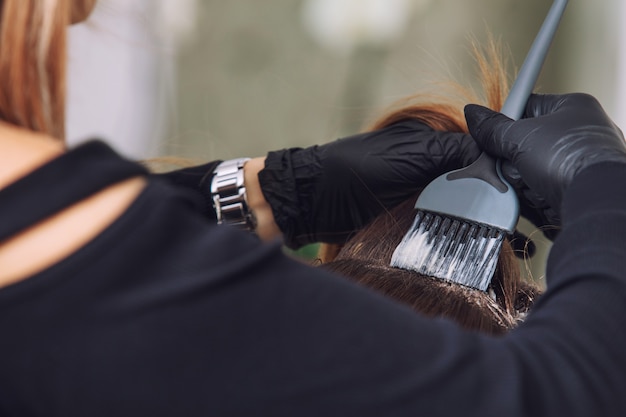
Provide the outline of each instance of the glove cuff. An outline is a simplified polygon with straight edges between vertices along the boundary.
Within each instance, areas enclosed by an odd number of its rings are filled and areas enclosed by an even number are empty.
[[[265,198],[271,207],[275,221],[283,234],[284,243],[288,248],[296,249],[307,244],[316,242],[315,234],[310,225],[315,224],[311,220],[311,205],[309,201],[314,194],[315,185],[322,174],[321,164],[317,155],[317,146],[309,148],[292,148],[267,153],[264,169],[259,172],[258,176],[262,191]]]

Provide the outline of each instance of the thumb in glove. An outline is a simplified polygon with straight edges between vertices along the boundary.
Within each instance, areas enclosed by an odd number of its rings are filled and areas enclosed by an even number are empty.
[[[528,218],[538,226],[545,225],[540,223],[553,222],[559,225],[558,216],[563,194],[575,176],[588,167],[600,163],[611,161],[626,162],[626,148],[622,133],[610,119],[594,97],[578,93],[565,95],[532,95],[528,102],[523,118],[517,121],[481,106],[469,105],[464,108],[469,131],[482,149],[493,156],[503,160],[503,174],[517,190],[524,208],[521,213],[535,210],[534,216]]]

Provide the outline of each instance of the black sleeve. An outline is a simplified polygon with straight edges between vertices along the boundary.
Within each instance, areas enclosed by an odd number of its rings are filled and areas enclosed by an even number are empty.
[[[283,311],[286,317],[274,316],[266,330],[291,323],[291,337],[263,350],[261,357],[284,365],[270,372],[281,374],[284,388],[300,401],[283,398],[284,415],[296,415],[304,403],[309,411],[300,415],[318,415],[539,416],[622,416],[626,415],[626,302],[626,192],[626,165],[608,164],[589,168],[575,180],[565,198],[563,208],[563,230],[554,244],[548,267],[548,290],[524,323],[504,337],[496,338],[463,331],[447,321],[423,319],[415,314],[410,315],[358,292],[314,277],[315,273],[296,284],[288,280],[282,280],[281,290],[291,295],[291,303]],[[261,384],[268,375],[257,373]],[[271,396],[278,393],[268,388]]]
[[[592,415],[613,416],[626,415],[626,353],[626,235],[626,165],[615,163],[591,166],[578,176],[566,193],[562,206],[563,228],[550,253],[547,268],[548,289],[524,325],[502,342],[517,357],[518,365],[509,364],[515,371],[511,376],[509,390],[518,389],[526,405],[526,415]]]
[[[212,203],[212,199],[210,191],[211,181],[213,177],[213,170],[223,161],[219,160],[200,165],[189,167],[164,173],[152,174],[153,178],[164,180],[170,184],[189,191],[198,202],[198,206],[203,214],[212,221],[217,222],[216,214]]]
[[[279,244],[263,244],[247,232],[206,223],[175,189],[153,180],[130,208],[100,236],[70,257],[42,273],[0,291],[0,415],[91,416],[329,416],[438,416],[577,417],[626,415],[626,255],[626,165],[610,164],[588,168],[574,180],[563,203],[563,228],[552,249],[548,267],[548,290],[523,324],[499,339],[463,330],[449,321],[425,318],[379,294],[285,256]]]
[[[211,301],[213,312],[203,317],[220,317],[211,323],[211,333],[221,343],[208,345],[223,369],[207,368],[201,375],[212,372],[225,384],[247,399],[240,415],[262,415],[457,416],[626,416],[626,353],[626,194],[626,165],[610,164],[589,168],[573,181],[563,203],[563,229],[552,249],[548,265],[548,290],[524,323],[504,337],[495,338],[464,331],[448,321],[423,318],[378,296],[316,270],[287,261],[276,253],[258,258],[238,257],[236,279],[224,288],[222,302]],[[220,237],[210,252],[223,264],[229,256],[228,248],[237,248],[239,254],[256,252],[244,249],[240,239]],[[232,405],[222,388],[211,387],[221,393],[214,406],[227,411]],[[198,349],[203,346],[200,338],[195,340]]]

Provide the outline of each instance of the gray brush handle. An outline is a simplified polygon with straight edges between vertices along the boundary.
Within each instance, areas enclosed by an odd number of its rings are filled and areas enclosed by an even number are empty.
[[[512,119],[517,120],[523,115],[528,99],[532,93],[542,67],[555,34],[567,4],[569,0],[555,0],[550,9],[528,53],[508,96],[501,110],[502,113]]]
[[[523,115],[527,102],[533,90],[559,24],[567,4],[569,0],[554,0],[554,1],[535,38],[506,100],[500,112],[513,119],[517,120]],[[479,178],[490,184],[500,192],[505,193],[510,187],[500,172],[501,161],[495,159],[483,152],[477,160],[466,168],[448,173],[446,178],[451,181],[466,178]]]

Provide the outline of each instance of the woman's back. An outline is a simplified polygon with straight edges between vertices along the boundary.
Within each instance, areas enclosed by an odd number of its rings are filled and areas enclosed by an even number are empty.
[[[16,282],[57,262],[76,250],[100,232],[118,216],[138,194],[145,184],[141,179],[135,178],[116,184],[67,209],[41,220],[37,225],[21,231],[17,235],[3,236],[3,243],[0,249],[0,287]],[[52,141],[48,137],[4,124],[0,124],[0,167],[0,189],[4,189],[24,175],[64,153],[64,147],[60,142]],[[29,201],[36,202],[37,206],[46,205],[47,201],[38,201],[37,196],[33,196]],[[64,184],[52,184],[62,189]],[[11,200],[5,200],[5,207]],[[23,207],[28,211],[28,204]]]

